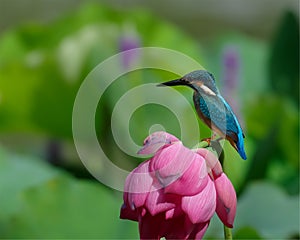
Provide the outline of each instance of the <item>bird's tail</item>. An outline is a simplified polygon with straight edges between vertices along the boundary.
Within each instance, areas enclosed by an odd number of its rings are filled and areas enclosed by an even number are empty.
[[[237,146],[237,150],[242,159],[246,160],[247,158],[244,147],[244,142],[242,134],[238,139]]]

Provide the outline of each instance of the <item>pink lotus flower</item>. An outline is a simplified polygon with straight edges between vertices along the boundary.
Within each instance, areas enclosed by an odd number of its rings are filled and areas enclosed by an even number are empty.
[[[222,168],[220,163],[213,153],[203,148],[193,151],[187,148],[174,136],[165,132],[155,132],[145,139],[143,148],[139,152],[139,154],[155,154],[152,158],[142,163],[130,173],[126,179],[123,198],[124,203],[121,209],[120,218],[127,219],[139,222],[140,239],[159,239],[164,236],[167,239],[202,239],[205,232],[214,213],[216,212],[222,222],[228,227],[232,228],[236,211],[236,204],[237,200],[234,188],[227,176],[223,173]]]

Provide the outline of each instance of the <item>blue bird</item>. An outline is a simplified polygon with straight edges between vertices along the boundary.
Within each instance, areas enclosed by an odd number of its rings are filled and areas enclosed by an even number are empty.
[[[238,121],[230,106],[222,96],[217,88],[214,77],[212,74],[207,71],[203,70],[197,70],[187,74],[181,78],[162,83],[157,86],[173,86],[184,85],[189,87],[193,89],[194,91],[193,99],[196,110],[201,120],[216,133],[222,138],[227,139],[230,143],[237,151],[241,157],[241,158],[246,159],[246,154],[244,148],[244,137],[245,137]]]

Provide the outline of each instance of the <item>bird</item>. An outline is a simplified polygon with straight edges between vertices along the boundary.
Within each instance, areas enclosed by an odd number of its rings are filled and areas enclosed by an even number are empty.
[[[197,114],[203,122],[217,134],[220,136],[220,139],[227,139],[229,142],[235,149],[238,152],[242,159],[246,160],[247,158],[244,147],[244,140],[245,136],[236,116],[227,102],[221,95],[216,85],[215,79],[212,73],[205,70],[196,70],[189,73],[178,79],[173,80],[161,83],[156,86],[177,86],[181,85],[190,87],[194,90],[193,99]]]

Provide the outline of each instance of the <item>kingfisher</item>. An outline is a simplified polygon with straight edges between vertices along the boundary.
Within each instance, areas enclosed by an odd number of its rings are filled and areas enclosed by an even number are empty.
[[[221,95],[216,85],[214,76],[209,72],[205,70],[197,70],[192,72],[185,75],[181,78],[162,83],[157,86],[176,86],[181,85],[190,87],[194,90],[193,99],[194,103],[197,113],[202,121],[223,139],[227,139],[240,155],[242,159],[246,160],[246,154],[244,148],[244,139],[245,137],[242,130],[237,118],[229,105],[226,101]]]

